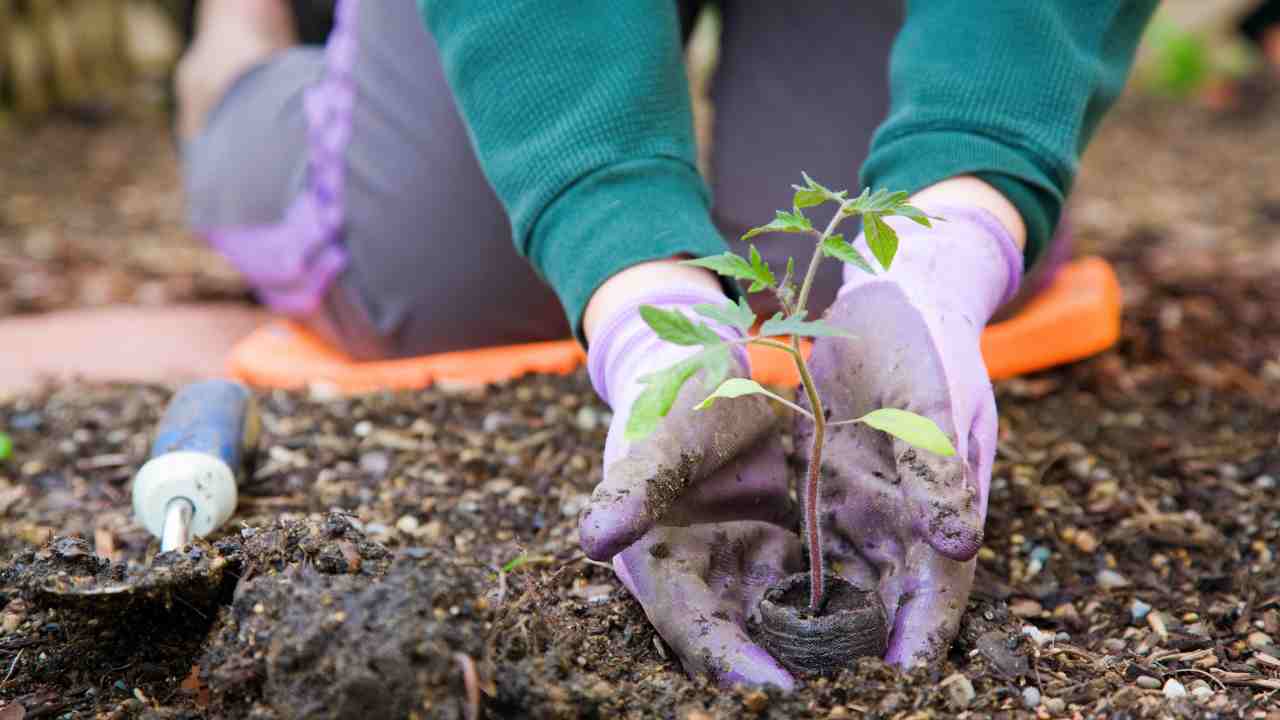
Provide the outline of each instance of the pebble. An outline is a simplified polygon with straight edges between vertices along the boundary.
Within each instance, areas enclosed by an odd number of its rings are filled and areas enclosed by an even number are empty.
[[[1161,683],[1157,678],[1146,675],[1141,675],[1136,680],[1136,684],[1140,687],[1146,689],[1157,689],[1161,687]]]
[[[1094,553],[1097,549],[1099,542],[1093,534],[1086,530],[1082,530],[1077,532],[1074,538],[1074,544],[1080,551],[1089,554]]]
[[[758,714],[763,712],[767,709],[769,702],[768,695],[762,691],[757,690],[745,695],[744,702],[745,707],[751,712]]]
[[[1054,715],[1056,715],[1064,713],[1066,709],[1066,702],[1061,698],[1049,698],[1044,701],[1044,705],[1047,711]]]
[[[1275,478],[1273,476],[1263,474],[1254,479],[1254,483],[1256,487],[1266,490],[1275,488],[1277,483]]]
[[[944,681],[946,685],[949,699],[956,708],[966,708],[976,697],[976,692],[970,680],[965,675],[957,673]]]
[[[1271,636],[1266,633],[1259,631],[1255,631],[1248,635],[1247,640],[1249,647],[1256,650],[1261,649],[1273,643]]]
[[[1152,609],[1152,606],[1137,598],[1134,598],[1130,606],[1130,610],[1131,618],[1134,623],[1139,623],[1145,619]]]
[[[387,452],[376,451],[361,453],[358,463],[361,470],[377,478],[384,477],[391,465],[391,459]]]
[[[1009,611],[1015,616],[1024,618],[1031,617],[1037,617],[1042,614],[1043,608],[1040,603],[1032,599],[1023,598],[1011,602],[1009,606]]]
[[[1170,678],[1165,683],[1163,689],[1163,693],[1167,699],[1174,700],[1184,698],[1187,694],[1186,688],[1176,678]]]
[[[373,429],[373,426],[371,422],[366,420],[361,421],[356,423],[353,428],[353,433],[358,437],[366,437],[370,435]]]
[[[1029,709],[1033,709],[1039,706],[1041,701],[1041,693],[1037,687],[1029,686],[1022,691],[1022,697],[1024,705]]]
[[[8,425],[10,429],[20,431],[35,430],[40,428],[43,424],[43,416],[39,413],[34,411],[15,414],[10,417]]]
[[[1024,625],[1021,630],[1022,634],[1028,637],[1038,647],[1043,647],[1053,641],[1054,637],[1053,635],[1042,631],[1038,628],[1032,625]]]
[[[590,432],[596,429],[599,425],[599,412],[592,406],[587,405],[581,407],[578,411],[575,418],[575,422],[578,428],[585,432]]]
[[[404,515],[397,520],[395,527],[402,532],[410,534],[414,533],[419,527],[419,521],[414,517],[410,515]]]
[[[1104,569],[1097,574],[1096,579],[1099,586],[1106,590],[1118,589],[1130,586],[1130,581],[1124,576],[1114,570]]]
[[[1199,702],[1204,703],[1214,695],[1214,691],[1206,681],[1202,680],[1195,680],[1190,687],[1190,694]]]
[[[1070,633],[1064,631],[1060,631],[1056,633],[1056,634],[1054,639],[1058,642],[1070,642],[1071,638]]]
[[[1126,648],[1126,641],[1120,638],[1108,638],[1103,643],[1103,647],[1109,654],[1118,654],[1124,652]]]

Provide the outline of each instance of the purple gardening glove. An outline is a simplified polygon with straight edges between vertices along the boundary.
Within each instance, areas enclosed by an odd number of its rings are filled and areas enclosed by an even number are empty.
[[[825,447],[821,519],[828,562],[857,586],[877,586],[892,619],[887,661],[903,665],[932,660],[945,653],[956,633],[973,581],[976,554],[981,544],[998,426],[994,396],[978,343],[986,322],[1018,289],[1024,259],[1007,232],[991,214],[971,207],[922,207],[942,219],[929,230],[903,218],[887,218],[901,239],[891,270],[874,276],[846,266],[845,282],[826,319],[857,338],[821,338],[815,342],[809,365],[831,421],[855,418],[879,407],[903,408],[930,418],[953,440],[958,455],[948,458],[919,450],[860,423],[829,428]],[[796,422],[796,448],[808,454],[813,424],[801,417]],[[865,257],[872,258],[862,236],[857,241]]]
[[[790,689],[795,681],[774,659],[748,639],[744,624],[766,588],[779,578],[801,568],[798,538],[782,526],[794,519],[784,453],[776,431],[778,418],[766,399],[755,397],[720,401],[704,411],[692,408],[710,393],[697,376],[687,382],[654,434],[632,444],[623,436],[630,411],[644,387],[638,379],[678,363],[702,349],[663,342],[644,322],[637,309],[644,304],[691,313],[695,304],[728,304],[724,295],[699,288],[680,287],[656,291],[617,312],[603,324],[590,346],[588,364],[594,387],[615,412],[604,452],[604,477],[578,523],[585,552],[594,559],[612,558],[617,574],[690,674],[707,673],[721,683],[773,684]],[[701,319],[727,341],[741,337],[739,330]],[[747,374],[747,357],[739,346],[734,353],[735,375]]]

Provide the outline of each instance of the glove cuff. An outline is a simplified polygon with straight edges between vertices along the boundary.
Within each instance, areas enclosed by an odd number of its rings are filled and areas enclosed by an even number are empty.
[[[670,310],[677,310],[709,327],[724,340],[731,341],[745,337],[740,330],[697,315],[691,309],[697,304],[724,304],[729,301],[723,293],[692,285],[675,285],[651,291],[622,306],[602,322],[588,349],[588,371],[593,387],[603,401],[613,407],[612,393],[632,384],[640,375],[663,369],[699,351],[699,347],[679,346],[664,342],[645,322],[638,311],[643,304]],[[730,348],[741,367],[749,373],[749,362],[745,348],[739,345]]]

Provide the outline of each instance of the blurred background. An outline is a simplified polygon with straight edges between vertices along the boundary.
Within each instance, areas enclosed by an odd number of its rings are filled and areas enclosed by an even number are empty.
[[[0,316],[121,303],[149,305],[212,300],[252,300],[233,271],[185,230],[177,154],[171,130],[171,75],[191,30],[192,0],[0,0]],[[1150,28],[1128,94],[1105,125],[1086,162],[1075,203],[1084,249],[1105,251],[1123,245],[1136,228],[1184,248],[1206,245],[1202,228],[1213,228],[1214,243],[1252,231],[1241,225],[1280,211],[1280,174],[1258,149],[1280,146],[1275,96],[1280,64],[1280,32],[1268,36],[1267,29],[1280,24],[1280,2],[1252,0],[1166,0]],[[715,63],[717,18],[713,11],[704,17],[688,53],[701,138],[706,138],[713,113],[705,93]],[[294,0],[302,40],[322,43],[332,17],[331,0]],[[1193,209],[1182,198],[1199,193],[1216,199]],[[1241,198],[1226,199],[1229,187],[1244,192]],[[1142,173],[1111,172],[1117,168],[1137,166]],[[1243,216],[1236,212],[1242,202],[1251,209]],[[1254,241],[1245,250],[1254,254],[1261,249]]]

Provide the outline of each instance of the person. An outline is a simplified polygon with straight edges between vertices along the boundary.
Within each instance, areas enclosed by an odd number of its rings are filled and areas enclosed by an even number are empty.
[[[241,270],[270,309],[301,320],[356,358],[384,358],[575,336],[586,345],[591,382],[614,413],[604,453],[604,476],[579,524],[586,554],[608,561],[689,673],[708,673],[719,682],[795,686],[795,678],[749,638],[747,620],[767,585],[803,567],[779,431],[767,405],[746,398],[694,413],[696,382],[687,387],[653,437],[630,444],[622,432],[644,376],[687,357],[691,350],[660,341],[637,313],[644,303],[682,311],[739,297],[743,290],[681,260],[713,254],[791,199],[781,191],[804,170],[830,187],[905,189],[916,205],[947,220],[929,230],[891,220],[903,239],[893,268],[873,277],[832,267],[822,273],[809,308],[860,339],[818,339],[813,349],[814,376],[833,413],[850,417],[878,405],[909,409],[931,418],[956,442],[957,458],[924,457],[869,431],[843,430],[828,443],[824,551],[836,571],[858,585],[877,587],[890,615],[889,661],[904,666],[935,659],[949,647],[971,591],[997,437],[997,413],[978,343],[983,325],[1017,294],[1025,272],[1064,252],[1058,223],[1083,150],[1123,85],[1155,0],[951,2],[945,0],[775,3],[723,0],[709,182],[699,174],[682,46],[701,2],[451,0],[339,1],[325,48],[295,48],[282,0],[204,0],[196,38],[178,72],[179,127],[192,225]],[[777,237],[762,245],[768,259],[807,255]],[[688,488],[654,475],[674,463],[689,469]],[[722,337],[740,337],[736,328],[714,325]]]

